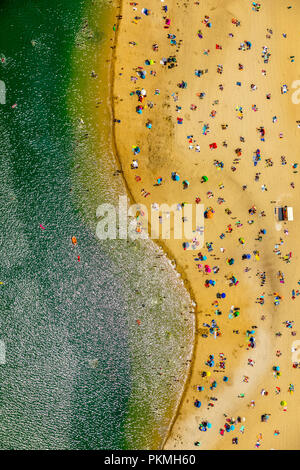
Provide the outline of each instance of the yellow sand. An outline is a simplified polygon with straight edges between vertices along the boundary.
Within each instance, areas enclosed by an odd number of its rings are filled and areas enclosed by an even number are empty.
[[[292,103],[292,82],[300,78],[300,59],[298,55],[300,6],[295,0],[261,0],[262,7],[259,12],[252,11],[250,0],[211,0],[192,2],[145,0],[134,7],[127,2],[123,2],[117,40],[114,89],[114,116],[122,122],[115,125],[117,151],[128,187],[134,200],[149,207],[154,203],[194,203],[198,195],[205,207],[211,206],[215,211],[213,219],[205,220],[205,242],[213,242],[213,252],[208,252],[205,246],[199,250],[183,251],[182,240],[165,240],[162,245],[174,259],[197,305],[196,314],[197,333],[191,370],[180,405],[164,445],[164,449],[255,449],[256,439],[261,438],[261,449],[296,449],[300,447],[300,424],[299,370],[292,368],[292,343],[299,338],[290,334],[298,328],[297,311],[300,299],[291,300],[291,290],[299,288],[299,198],[298,175],[293,173],[292,164],[297,162],[300,130],[295,122],[300,118],[300,106]],[[280,204],[294,206],[294,222],[278,223],[273,209]],[[206,275],[198,271],[195,260],[198,251],[207,256],[207,265],[220,267],[219,273]],[[154,107],[144,109],[142,115],[136,114],[137,95],[130,96],[130,91],[145,88],[148,94],[142,105],[152,100]],[[218,432],[225,422],[224,413],[233,418],[239,416],[246,419],[233,431],[222,436]],[[221,336],[204,338],[203,323],[214,319],[220,327]],[[246,330],[256,325],[256,349],[247,350]],[[178,67],[170,69],[160,64],[160,60],[176,53]],[[138,170],[131,170],[133,145],[141,147]],[[219,301],[220,316],[215,315],[216,292],[226,292],[226,299]],[[146,79],[133,82],[138,65],[147,71]],[[189,149],[188,135],[192,135],[201,149],[200,153]],[[267,65],[261,57],[263,46],[267,46],[272,55]],[[197,429],[202,420],[209,420],[213,427],[206,432]],[[240,307],[240,317],[228,318],[231,305]],[[258,147],[261,151],[261,161],[254,168],[252,156]],[[246,40],[253,42],[251,50],[239,51],[239,45]],[[230,287],[227,276],[233,273],[239,280],[239,285]],[[216,367],[210,368],[204,364],[210,354],[214,354]],[[273,292],[278,292],[284,297],[279,306],[274,306]],[[282,256],[276,255],[273,251],[281,236],[285,242],[280,247]],[[225,353],[226,371],[219,368],[219,353]],[[232,172],[237,147],[242,149],[241,159]],[[257,129],[263,125],[266,131],[265,142],[261,142]],[[266,284],[261,288],[257,271],[266,273]],[[207,289],[203,286],[206,279],[216,279],[216,285]],[[278,379],[273,376],[273,365],[280,366],[282,374]],[[293,254],[290,264],[285,263],[281,258],[292,250]],[[176,34],[177,46],[171,46],[167,34]],[[209,69],[200,79],[194,75],[195,69]],[[209,16],[213,26],[209,29],[202,23],[205,15]],[[243,106],[243,120],[237,119],[236,106]],[[281,322],[295,320],[294,329],[287,329]],[[171,171],[179,172],[180,182],[171,181]],[[264,413],[272,414],[267,423],[261,423],[260,416]],[[259,305],[255,299],[265,292],[265,305]],[[210,131],[206,136],[202,134],[203,123],[209,123]],[[224,169],[220,170],[213,164],[215,159],[224,162]],[[165,29],[163,16],[171,19],[171,28]],[[213,379],[219,383],[215,391],[208,389]],[[281,284],[277,275],[279,270],[284,273],[285,283]],[[268,233],[256,241],[258,233],[263,227]],[[200,377],[203,371],[212,371],[210,379]],[[295,394],[288,394],[289,383],[295,384]],[[185,178],[190,182],[189,188],[184,190],[181,183]],[[281,95],[282,84],[288,84],[289,92]],[[254,203],[257,209],[255,216],[247,212]],[[253,250],[260,250],[260,261],[255,261]],[[203,403],[200,409],[193,406],[196,397]],[[211,396],[217,397],[213,407],[207,407]],[[251,253],[249,262],[241,259],[243,253]],[[187,82],[186,90],[176,87],[183,80]],[[152,11],[148,17],[140,12],[145,7]],[[149,118],[153,122],[152,130],[147,129],[145,125]],[[158,177],[164,178],[162,186],[154,186]],[[226,263],[227,257],[236,259],[232,267]],[[242,22],[238,28],[232,23],[232,17]],[[287,401],[287,412],[280,405],[281,399]],[[217,64],[223,65],[223,74],[217,74]],[[146,58],[156,61],[152,66],[145,65]],[[266,158],[273,159],[273,166],[266,167]],[[209,144],[217,142],[218,149],[210,150]],[[266,39],[267,27],[273,30],[271,37]],[[255,367],[248,366],[248,357],[255,361]],[[196,385],[204,385],[205,391],[197,392]],[[200,92],[207,93],[202,101],[196,94]],[[287,164],[281,166],[281,156],[286,156]],[[175,103],[171,93],[178,93],[179,99]],[[208,182],[201,184],[202,175],[208,176]],[[239,444],[235,446],[230,440],[239,437]],[[166,15],[161,9],[166,3],[169,9]],[[261,389],[268,390],[268,396],[261,396]],[[177,117],[183,117],[183,124],[177,125]],[[261,173],[258,183],[254,178],[257,171]],[[203,39],[198,38],[197,31],[202,29]],[[226,199],[222,205],[216,201],[219,197]],[[159,45],[158,51],[151,50],[154,43]],[[239,243],[239,237],[245,238],[245,246]],[[231,233],[225,232],[230,223],[233,229]],[[276,395],[275,386],[281,387],[281,393]],[[189,107],[192,103],[198,106],[193,112]],[[218,111],[214,118],[209,116],[212,110]],[[213,192],[213,198],[206,197],[208,190]],[[241,424],[245,426],[244,435],[239,431]],[[250,84],[256,84],[257,90],[251,91]],[[222,381],[224,375],[229,377],[228,384]],[[255,401],[256,407],[248,407],[251,400]],[[244,70],[238,70],[238,63],[243,63]],[[143,198],[142,189],[151,194]],[[228,124],[228,128],[222,131],[221,124]],[[254,104],[259,108],[255,113],[251,108]],[[225,211],[226,207],[233,211],[229,216]],[[201,441],[201,447],[195,447],[195,441]],[[180,113],[176,113],[176,105],[181,106]],[[249,377],[248,383],[243,382],[244,375]],[[280,431],[280,436],[274,436],[275,429]],[[216,44],[222,45],[222,50],[216,50]],[[271,93],[271,100],[266,99],[266,93]],[[277,116],[277,122],[272,122],[272,116]],[[291,54],[295,56],[294,64],[290,59]],[[226,235],[224,239],[219,239],[222,232]],[[276,358],[276,350],[283,352]],[[282,337],[274,336],[280,330]],[[267,191],[260,189],[265,183]],[[154,77],[149,70],[157,71]],[[247,265],[252,270],[244,272]],[[221,144],[227,140],[227,148]],[[265,210],[265,218],[259,215]],[[128,45],[133,40],[137,45]],[[236,227],[239,220],[243,225]],[[159,88],[160,94],[153,94]]]

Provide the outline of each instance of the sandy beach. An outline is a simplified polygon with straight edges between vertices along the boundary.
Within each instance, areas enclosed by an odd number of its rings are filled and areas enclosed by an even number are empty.
[[[298,266],[300,250],[298,240],[299,223],[298,154],[300,109],[293,85],[300,77],[297,22],[300,17],[300,5],[294,0],[265,0],[258,3],[247,0],[217,0],[177,2],[173,0],[147,0],[140,2],[122,2],[117,29],[114,69],[113,102],[116,152],[131,196],[136,203],[145,205],[149,211],[158,205],[203,204],[206,213],[203,248],[190,240],[190,250],[184,250],[185,239],[173,239],[174,229],[171,218],[170,240],[156,240],[173,260],[195,302],[196,331],[193,358],[181,402],[164,445],[164,449],[300,449],[300,416],[299,379],[300,347],[297,316],[300,273]],[[293,221],[278,221],[278,207],[293,207]]]

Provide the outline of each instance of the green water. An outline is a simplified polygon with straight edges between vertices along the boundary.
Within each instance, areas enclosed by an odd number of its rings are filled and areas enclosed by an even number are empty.
[[[0,52],[6,59],[0,66],[0,79],[6,84],[6,105],[0,105],[0,282],[0,338],[6,345],[6,364],[0,365],[0,449],[96,449],[151,448],[161,441],[169,424],[169,419],[179,397],[185,372],[185,361],[191,346],[193,319],[189,312],[189,298],[170,266],[152,242],[100,241],[95,237],[96,209],[101,202],[113,201],[126,192],[121,179],[113,176],[115,165],[111,144],[108,53],[110,49],[114,11],[108,3],[89,0],[37,1],[7,0],[0,3]],[[90,75],[92,69],[99,70],[99,78],[92,82]],[[79,241],[75,249],[70,240],[74,234]],[[83,33],[84,21],[88,21],[89,34]],[[136,318],[141,319],[141,328],[137,328]],[[95,108],[98,101],[103,108]]]

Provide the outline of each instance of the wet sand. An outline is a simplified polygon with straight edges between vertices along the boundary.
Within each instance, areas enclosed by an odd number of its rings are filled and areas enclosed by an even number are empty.
[[[205,220],[204,243],[212,243],[213,251],[208,251],[207,247],[184,251],[181,240],[172,239],[157,241],[175,262],[196,304],[196,330],[193,360],[183,396],[164,445],[164,449],[254,449],[257,439],[261,449],[298,449],[300,444],[299,424],[299,370],[292,367],[292,343],[298,340],[296,315],[300,297],[292,298],[292,289],[298,290],[300,275],[298,267],[299,247],[297,240],[299,225],[299,198],[297,169],[291,167],[298,159],[297,146],[300,131],[296,122],[300,117],[300,107],[292,102],[292,83],[299,78],[297,21],[300,16],[300,6],[293,2],[262,1],[260,11],[252,11],[252,2],[247,0],[231,1],[227,0],[177,3],[150,0],[143,4],[122,3],[116,46],[113,98],[115,125],[116,150],[132,199],[150,209],[152,204],[194,203],[199,196],[205,209],[213,207],[213,218]],[[286,205],[294,207],[294,222],[278,222],[274,208]],[[219,433],[225,422],[225,414],[234,421],[239,416],[241,420],[232,432]],[[213,319],[218,324],[220,336],[214,337],[202,323],[211,324]],[[246,332],[254,328],[256,348],[250,348]],[[174,68],[160,64],[161,59],[176,55]],[[217,273],[205,274],[199,264],[220,268]],[[201,421],[209,421],[212,427],[205,432],[198,430]],[[231,306],[239,307],[240,316],[229,319]],[[147,95],[141,103],[135,91],[146,89]],[[274,377],[272,366],[279,366],[282,373],[278,379]],[[262,157],[254,167],[253,156],[258,148]],[[205,364],[210,354],[215,356],[213,368]],[[274,305],[274,292],[283,297],[279,305]],[[261,142],[258,130],[263,125],[266,140]],[[266,64],[262,55],[264,45],[270,55]],[[180,182],[171,180],[171,172],[178,172]],[[195,261],[199,252],[207,257],[206,261]],[[287,328],[281,323],[294,320],[293,328]],[[267,422],[260,422],[263,413],[271,414]],[[229,286],[232,275],[240,282],[236,285]],[[215,280],[215,286],[205,287],[206,280]],[[291,252],[293,257],[287,263],[282,257]],[[171,45],[168,34],[175,35],[176,44]],[[295,387],[295,394],[287,393],[291,382]],[[209,124],[209,133],[203,134],[203,124]],[[284,273],[284,284],[279,281],[278,271]],[[188,84],[183,90],[177,86],[182,80]],[[281,86],[288,85],[288,93],[281,94]],[[140,154],[133,155],[133,145],[140,148]],[[138,169],[130,169],[135,158],[138,162]],[[217,299],[217,293],[226,293],[226,299]],[[256,299],[264,294],[264,304],[260,305]],[[265,273],[266,281],[261,285],[260,273]],[[189,188],[183,189],[182,180],[188,180]],[[197,398],[202,404],[199,409],[193,405]],[[250,254],[252,259],[242,260],[242,254]],[[287,411],[279,404],[283,400],[287,401]],[[242,107],[243,118],[239,119],[238,107]],[[273,252],[277,243],[282,255]],[[138,73],[146,70],[146,78],[142,79]],[[141,115],[135,111],[138,105],[143,107]],[[201,183],[202,175],[208,176],[208,182]],[[142,13],[143,7],[150,10],[149,16]],[[257,211],[253,214],[248,213],[254,204]],[[253,367],[248,365],[248,358],[256,362]],[[232,22],[233,17],[241,23],[238,27]],[[238,437],[238,445],[232,445],[232,439]],[[195,70],[204,71],[200,77],[195,75]],[[203,371],[211,373],[210,377],[202,377]],[[149,119],[152,124],[151,130],[145,126]],[[170,28],[165,28],[167,19],[171,20]],[[157,178],[162,178],[162,185],[156,185]],[[215,389],[210,388],[214,380],[218,383]],[[261,395],[262,388],[268,391],[268,395]],[[205,26],[205,14],[211,26]],[[247,50],[246,40],[251,42],[251,48]],[[210,149],[211,143],[216,143],[218,148]],[[229,258],[234,258],[234,264],[228,265]],[[204,391],[198,391],[196,386],[204,386]],[[251,400],[255,400],[255,407],[249,406]],[[177,124],[177,118],[183,119],[182,124]],[[153,50],[153,44],[158,44],[158,50]],[[216,71],[221,64],[222,74]],[[161,10],[167,4],[168,12]],[[281,387],[277,395],[275,387]]]

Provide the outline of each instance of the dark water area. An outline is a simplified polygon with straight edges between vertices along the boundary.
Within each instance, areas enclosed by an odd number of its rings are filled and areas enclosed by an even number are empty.
[[[115,241],[112,247],[98,240],[88,217],[96,208],[93,201],[104,202],[112,190],[117,194],[121,186],[114,188],[110,181],[110,169],[103,163],[101,170],[102,193],[94,186],[97,195],[74,201],[74,168],[79,156],[75,153],[74,120],[70,111],[70,89],[74,95],[73,104],[81,92],[74,82],[74,46],[87,11],[102,8],[101,3],[85,0],[41,1],[27,0],[1,0],[0,5],[0,55],[4,60],[0,65],[0,79],[6,86],[6,105],[0,105],[0,283],[0,339],[6,347],[6,363],[0,365],[0,449],[94,449],[151,448],[153,444],[153,429],[161,427],[158,435],[163,436],[169,422],[166,412],[166,400],[174,406],[180,390],[176,384],[171,390],[165,385],[168,375],[178,373],[182,379],[185,369],[183,365],[190,345],[183,351],[178,344],[191,334],[191,319],[185,325],[180,315],[188,306],[189,299],[182,286],[176,286],[175,274],[166,261],[165,273],[148,274],[153,267],[157,253],[152,245],[141,247],[134,243]],[[100,43],[109,39],[107,32],[107,4],[103,3],[103,25],[99,21],[95,35]],[[156,385],[153,373],[166,355],[173,359],[166,367],[166,378]],[[136,312],[141,303],[137,292],[144,292],[144,311],[138,315],[144,322],[144,330],[136,335]],[[77,187],[86,188],[93,177],[88,164],[82,174],[78,170]],[[105,162],[110,151],[105,137],[99,142]],[[89,162],[83,153],[91,151],[84,147],[80,151],[82,161]],[[149,412],[151,394],[157,408]],[[78,246],[72,246],[71,236],[77,236]],[[145,353],[152,355],[151,361],[145,361]],[[130,264],[141,267],[127,269]],[[175,286],[170,290],[170,278]]]

